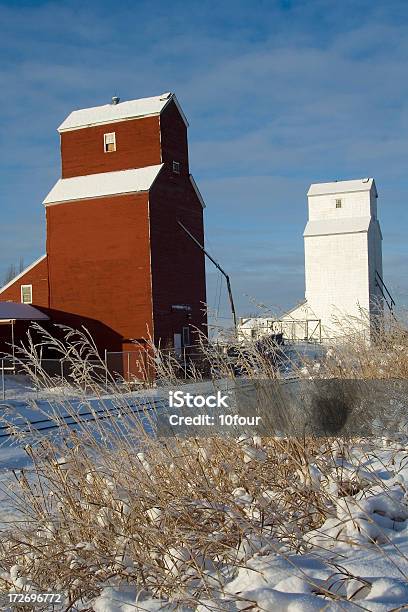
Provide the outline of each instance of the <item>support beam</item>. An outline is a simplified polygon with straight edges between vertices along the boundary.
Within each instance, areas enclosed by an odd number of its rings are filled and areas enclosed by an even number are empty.
[[[200,243],[180,221],[178,221],[178,224],[204,253],[221,273],[222,273],[226,280],[227,287],[229,298],[232,315],[235,331],[237,328],[237,321],[235,308],[229,276],[218,263],[205,249]]]

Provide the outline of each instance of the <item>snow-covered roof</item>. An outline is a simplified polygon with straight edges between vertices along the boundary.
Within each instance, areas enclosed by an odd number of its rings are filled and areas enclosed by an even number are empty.
[[[150,189],[162,168],[163,164],[141,168],[119,171],[94,174],[63,179],[59,179],[46,197],[43,203],[47,205],[63,202],[130,193],[146,191]]]
[[[263,316],[255,317],[242,318],[238,326],[241,329],[251,329],[257,326],[263,327],[268,325],[269,322],[277,320],[271,317]]]
[[[31,321],[38,320],[49,320],[48,316],[36,308],[28,304],[13,302],[0,302],[0,321],[7,321],[8,322],[14,320],[27,320]]]
[[[325,235],[350,233],[367,232],[372,218],[366,217],[344,218],[308,221],[304,231],[304,237]]]
[[[311,184],[307,194],[309,196],[325,195],[334,194],[339,194],[362,191],[362,192],[371,190],[373,186],[376,191],[374,178],[364,178],[361,179],[338,181],[323,183],[317,183]]]
[[[66,131],[125,120],[149,116],[159,115],[170,102],[174,101],[187,127],[189,125],[174,93],[168,92],[157,96],[121,102],[114,104],[113,103],[74,111],[64,120],[58,128],[59,133]]]
[[[281,316],[281,318],[289,317],[292,319],[297,317],[292,316],[298,311],[307,311],[309,310],[309,306],[306,299],[302,299],[302,300],[289,310],[284,312]]]

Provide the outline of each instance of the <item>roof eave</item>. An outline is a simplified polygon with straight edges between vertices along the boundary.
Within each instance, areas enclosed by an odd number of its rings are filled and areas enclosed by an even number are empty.
[[[367,189],[353,189],[340,191],[330,191],[318,193],[310,193],[310,189],[307,193],[307,197],[317,197],[322,196],[333,195],[351,193],[362,193],[371,191],[371,187]]]
[[[354,234],[361,233],[368,233],[368,230],[360,229],[356,229],[358,230],[344,230],[335,232],[323,231],[322,231],[318,233],[308,233],[304,232],[303,235],[304,238],[313,237],[327,236],[338,235]]]
[[[369,178],[334,181],[319,183],[312,183],[309,188],[307,194],[308,197],[327,195],[334,195],[338,193],[354,193],[370,191],[374,188],[375,195],[378,196],[376,188],[374,177],[369,177]],[[328,191],[318,190],[314,193],[315,189],[313,188],[324,187]],[[347,184],[349,184],[354,183],[353,187],[347,188]],[[359,184],[359,188],[356,188],[356,184]],[[342,186],[346,188],[343,189],[339,188]]]
[[[101,121],[83,124],[65,128],[58,127],[57,130],[59,134],[67,132],[74,131],[81,129],[86,129],[91,127],[95,127],[103,125],[107,125],[129,121],[141,119],[149,117],[159,116],[161,112],[147,113],[143,115],[132,116],[123,118],[114,119],[110,119],[105,121]],[[64,121],[61,125],[63,125]]]
[[[113,197],[117,197],[134,194],[141,193],[148,193],[151,187],[146,189],[125,191],[111,194],[106,194],[94,196],[87,196],[75,198],[66,199],[62,200],[48,201],[44,200],[42,204],[46,207],[54,205],[62,204],[66,203],[83,201],[101,199]]]

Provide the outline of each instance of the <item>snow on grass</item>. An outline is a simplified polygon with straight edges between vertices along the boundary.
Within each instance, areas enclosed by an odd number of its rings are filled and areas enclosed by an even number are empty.
[[[336,518],[328,518],[319,529],[306,532],[303,538],[306,546],[300,555],[286,552],[266,535],[255,542],[252,550],[248,543],[252,539],[243,537],[243,543],[247,542],[246,551],[241,542],[236,557],[245,567],[238,567],[232,580],[226,580],[222,597],[200,604],[197,609],[221,609],[240,610],[252,605],[256,610],[318,610],[329,604],[330,609],[356,609],[357,602],[368,610],[386,610],[408,603],[408,584],[406,578],[408,571],[408,534],[407,530],[408,508],[405,486],[408,470],[401,467],[398,457],[406,456],[399,443],[392,449],[377,451],[373,461],[372,455],[376,445],[371,441],[368,455],[363,446],[354,448],[355,463],[377,464],[378,471],[355,467],[347,460],[335,468],[338,483],[353,482],[360,490],[354,495],[344,495],[336,500],[333,509]],[[247,513],[254,499],[242,486],[231,491],[235,501]],[[171,565],[171,573],[176,574],[182,572],[186,558],[178,554],[179,564]],[[264,492],[262,497],[268,501],[274,496]],[[308,486],[316,487],[316,480],[310,479]],[[141,605],[146,606],[155,605],[152,600]],[[384,491],[384,481],[388,485]],[[332,571],[337,566],[337,572]]]
[[[408,437],[398,432],[391,436],[366,439],[315,438],[295,439],[253,436],[222,438],[156,439],[127,408],[136,402],[145,403],[143,394],[123,394],[123,388],[107,397],[99,388],[83,393],[83,380],[90,381],[86,370],[71,397],[51,391],[28,409],[49,415],[49,407],[57,405],[67,416],[108,406],[117,410],[117,418],[92,425],[83,423],[73,431],[67,426],[58,437],[43,437],[26,450],[31,464],[25,468],[18,450],[6,449],[2,462],[4,468],[16,466],[12,501],[18,516],[14,524],[6,522],[0,535],[0,590],[4,592],[23,591],[62,591],[66,598],[63,609],[123,612],[142,610],[304,612],[310,610],[368,610],[386,612],[399,609],[408,603]],[[402,378],[408,374],[406,334],[395,345],[404,349],[373,355],[361,345],[347,358],[334,350],[325,364],[305,364],[304,377],[352,377],[395,374],[395,363]],[[262,372],[265,357],[246,351],[243,357],[256,374],[275,376],[275,372]],[[224,368],[218,357],[213,369],[219,374]],[[230,364],[225,363],[225,381],[231,373]],[[157,389],[146,393],[156,398]],[[199,389],[195,380],[191,391]]]
[[[406,486],[408,479],[408,441],[359,440],[336,453],[330,452],[333,443],[314,443],[306,449],[310,463],[295,467],[292,454],[301,447],[282,446],[273,439],[255,439],[185,442],[173,449],[174,461],[158,456],[159,447],[145,449],[123,463],[119,472],[103,461],[84,467],[80,450],[56,457],[50,468],[54,478],[60,478],[61,488],[52,484],[53,497],[72,496],[63,504],[58,501],[35,535],[20,528],[18,539],[27,542],[12,565],[3,569],[0,578],[11,589],[39,588],[42,577],[36,570],[36,563],[51,572],[57,550],[61,573],[64,567],[71,594],[81,589],[83,602],[74,610],[90,604],[96,612],[139,610],[237,610],[284,611],[364,609],[384,612],[408,603],[408,504]],[[23,482],[32,513],[38,500],[38,490]],[[51,559],[35,552],[40,542],[47,540],[54,551]],[[207,486],[204,480],[193,478],[192,463],[198,461],[197,467],[206,465]],[[278,462],[286,467],[286,489],[280,483]],[[86,586],[89,581],[100,594],[92,597]],[[297,496],[297,502],[292,504],[289,496]],[[37,510],[44,516],[45,505]],[[64,535],[64,521],[69,531]],[[66,590],[67,582],[58,586]]]

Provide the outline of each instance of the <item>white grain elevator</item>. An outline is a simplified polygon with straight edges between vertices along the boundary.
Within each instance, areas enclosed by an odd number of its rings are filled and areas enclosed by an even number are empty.
[[[382,305],[382,235],[377,216],[377,193],[374,178],[312,184],[308,192],[308,220],[304,233],[305,261],[305,281],[307,306],[321,322],[323,338],[331,338],[342,336],[350,327],[350,321],[368,317],[368,322],[373,323]]]

